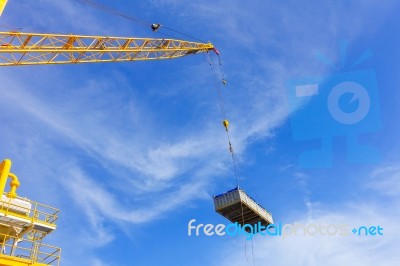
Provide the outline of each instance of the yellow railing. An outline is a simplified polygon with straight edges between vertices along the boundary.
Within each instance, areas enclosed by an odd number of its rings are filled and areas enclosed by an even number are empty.
[[[0,239],[4,239],[0,244],[1,251],[0,252],[0,257],[5,258],[9,257],[12,258],[17,258],[28,261],[32,263],[38,263],[48,265],[58,266],[59,264],[61,253],[61,249],[57,247],[52,246],[41,243],[24,238],[20,238],[13,236],[2,234],[0,234]]]
[[[17,197],[13,199],[3,196],[0,201],[0,212],[4,213],[5,215],[10,214],[17,217],[25,219],[29,219],[32,223],[35,222],[40,222],[45,223],[51,225],[55,225],[55,223],[58,218],[59,209],[58,209],[26,199],[25,198]]]

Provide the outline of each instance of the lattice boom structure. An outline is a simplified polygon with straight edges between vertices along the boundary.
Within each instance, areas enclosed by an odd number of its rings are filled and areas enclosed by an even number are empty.
[[[132,61],[146,60],[171,59],[201,52],[207,52],[216,48],[210,43],[201,43],[170,39],[134,38],[95,36],[71,35],[45,34],[14,32],[0,32],[0,66],[29,65],[78,63]]]

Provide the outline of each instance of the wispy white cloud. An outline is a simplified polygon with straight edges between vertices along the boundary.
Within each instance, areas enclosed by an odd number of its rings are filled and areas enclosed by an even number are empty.
[[[173,143],[169,141],[165,143],[161,142],[151,143],[155,137],[150,135],[145,138],[126,138],[118,132],[121,128],[115,131],[111,122],[111,128],[103,124],[103,119],[108,119],[108,113],[96,113],[88,123],[82,123],[86,118],[82,116],[80,121],[74,120],[75,112],[66,112],[62,104],[58,109],[50,103],[33,95],[29,92],[21,88],[19,84],[4,78],[3,83],[13,87],[13,91],[7,91],[1,95],[2,100],[10,105],[10,110],[18,110],[19,114],[30,120],[34,119],[40,123],[35,125],[47,132],[53,132],[50,138],[47,134],[34,142],[33,153],[41,152],[40,159],[48,156],[53,157],[52,162],[58,166],[53,174],[59,178],[54,181],[59,183],[66,196],[76,203],[75,208],[79,209],[89,223],[92,233],[85,236],[86,244],[93,243],[97,246],[106,245],[114,239],[113,233],[104,225],[108,223],[124,223],[135,224],[149,222],[156,220],[185,203],[208,196],[206,192],[206,187],[211,177],[224,170],[219,160],[212,164],[209,160],[217,158],[218,154],[211,154],[217,149],[209,139],[213,138],[210,132],[196,138],[188,136],[180,142]],[[85,152],[110,171],[99,176],[86,173],[83,169],[84,165],[75,160],[68,159],[63,162],[65,156],[61,154],[57,155],[56,150],[48,151],[43,149],[43,143],[51,139],[59,144],[71,142]],[[113,170],[121,167],[129,169],[126,173],[113,172]],[[171,183],[173,179],[177,179],[180,175],[185,175],[185,180],[180,178],[177,183]],[[120,200],[116,195],[126,198],[132,205]],[[133,195],[140,195],[139,199],[134,199]],[[68,106],[70,110],[74,110],[75,106]],[[100,180],[109,180],[106,184]],[[201,158],[211,155],[205,160]],[[198,169],[193,173],[193,167]],[[155,197],[157,200],[148,200]],[[189,172],[191,177],[186,177]]]
[[[277,237],[254,237],[254,253],[251,252],[251,242],[247,242],[247,260],[245,253],[243,241],[236,240],[219,254],[220,260],[214,265],[253,265],[253,253],[256,265],[263,265],[267,264],[276,265],[356,265],[364,266],[369,265],[395,265],[397,261],[397,252],[400,247],[398,240],[399,235],[396,221],[400,218],[399,213],[393,210],[400,208],[400,199],[398,195],[390,201],[386,203],[383,209],[381,201],[361,199],[356,202],[347,202],[333,208],[325,204],[318,206],[318,212],[311,218],[307,214],[294,218],[298,224],[307,225],[313,224],[320,225],[345,225],[348,230],[362,226],[381,226],[383,230],[383,236],[356,236],[351,233],[347,236],[304,236],[300,228],[297,236]],[[380,175],[380,181],[386,186],[397,186],[398,180],[392,178],[392,175],[386,175],[387,171],[391,172],[396,169],[396,176],[399,174],[397,164],[378,169],[371,174],[372,178]],[[375,187],[377,181],[371,181],[367,184]],[[379,187],[382,191],[386,193],[386,188]]]
[[[83,212],[90,213],[90,218],[93,224],[98,224],[98,221],[105,217],[109,220],[122,221],[136,224],[153,221],[167,212],[180,206],[185,202],[190,201],[196,194],[196,198],[209,196],[204,192],[204,181],[200,179],[195,183],[186,184],[181,186],[175,192],[164,195],[162,200],[158,199],[154,202],[149,203],[143,202],[137,202],[136,207],[129,207],[115,197],[119,194],[114,194],[90,178],[76,170],[69,173],[70,178],[64,182],[64,185],[70,193],[72,200],[81,207]]]
[[[111,265],[104,262],[99,259],[93,259],[91,263],[90,264],[94,266],[109,266]]]
[[[397,164],[391,164],[393,165],[388,165],[375,170],[372,174],[369,182],[366,187],[379,193],[384,195],[395,196],[400,196],[400,166]]]
[[[139,120],[136,124],[124,126],[114,127],[115,119],[109,122],[105,122],[114,117],[116,113],[111,113],[106,109],[97,109],[93,100],[89,106],[80,104],[67,106],[68,110],[62,110],[62,106],[56,111],[58,103],[48,103],[45,99],[41,99],[24,90],[21,85],[7,79],[3,79],[4,83],[14,88],[12,91],[5,91],[2,95],[3,99],[7,101],[13,106],[25,111],[25,113],[37,119],[46,127],[71,140],[82,149],[91,153],[101,161],[108,160],[128,168],[146,178],[161,180],[167,180],[175,177],[190,169],[190,165],[193,160],[211,154],[222,146],[212,140],[213,131],[209,129],[195,136],[193,132],[178,141],[167,141],[163,142],[157,139],[157,135],[149,134],[144,139],[143,132],[148,131],[143,126],[147,125]],[[135,130],[137,134],[125,136],[125,132],[130,129]],[[144,113],[138,107],[133,112],[139,112],[143,118]],[[100,98],[100,102],[110,97],[105,96]],[[78,114],[82,114],[79,120],[75,119]],[[91,85],[97,88],[97,82]]]

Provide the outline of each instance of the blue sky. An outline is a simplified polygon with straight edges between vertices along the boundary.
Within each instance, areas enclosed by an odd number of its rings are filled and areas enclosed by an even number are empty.
[[[2,68],[0,74],[1,89],[0,108],[2,125],[0,157],[13,159],[13,171],[21,180],[19,195],[60,208],[61,212],[57,230],[46,241],[63,249],[62,265],[253,265],[253,258],[257,265],[394,265],[398,262],[399,236],[396,222],[399,218],[400,199],[399,126],[396,118],[399,111],[399,82],[398,13],[400,7],[397,1],[246,1],[207,0],[198,2],[169,0],[125,1],[98,0],[103,4],[132,16],[162,24],[213,43],[221,51],[223,71],[228,83],[223,89],[226,112],[231,124],[232,141],[240,163],[241,186],[272,213],[275,221],[309,223],[383,226],[384,237],[330,237],[254,238],[253,245],[240,237],[188,237],[187,224],[192,218],[201,223],[227,223],[225,219],[214,211],[212,196],[233,188],[235,184],[215,89],[216,82],[210,67],[202,54],[167,61]],[[357,80],[356,71],[375,70],[377,96],[371,100],[380,111],[372,122],[359,128],[359,142],[377,148],[381,158],[371,163],[350,163],[346,158],[348,150],[346,138],[354,129],[344,126],[341,134],[332,138],[332,165],[325,168],[306,168],[297,161],[302,151],[320,146],[319,139],[295,141],[292,134],[299,130],[307,135],[316,125],[293,126],[292,121],[305,110],[314,114],[308,122],[324,113],[316,107],[325,102],[318,97],[290,104],[290,81],[318,78],[322,83],[337,73],[351,73],[345,78]],[[117,36],[162,37],[139,24],[103,12],[73,0],[10,1],[1,18],[2,32],[18,28],[22,31]],[[333,68],[318,60],[316,54],[322,54],[340,66],[340,42],[348,39],[346,66]],[[327,137],[338,128],[338,124],[326,122],[318,126]],[[350,67],[367,49],[374,55],[358,66]],[[368,157],[362,153],[357,154],[362,159]]]

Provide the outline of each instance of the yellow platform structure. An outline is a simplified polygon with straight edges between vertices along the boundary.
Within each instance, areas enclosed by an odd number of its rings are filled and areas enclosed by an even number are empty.
[[[43,239],[50,233],[56,229],[56,221],[58,217],[59,210],[55,208],[35,202],[25,198],[17,197],[16,190],[20,184],[17,176],[10,172],[11,166],[11,161],[7,159],[0,164],[0,193],[1,197],[0,202],[0,266],[24,266],[59,265],[61,250],[60,248],[44,244]],[[4,193],[5,186],[9,177],[11,180],[10,185],[11,189],[8,193]]]

